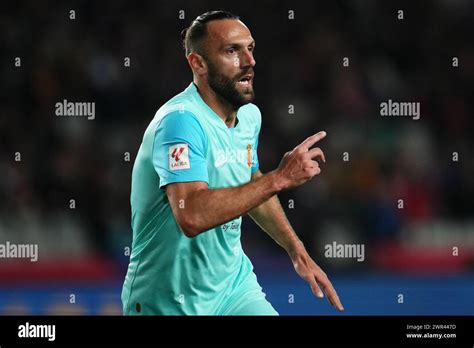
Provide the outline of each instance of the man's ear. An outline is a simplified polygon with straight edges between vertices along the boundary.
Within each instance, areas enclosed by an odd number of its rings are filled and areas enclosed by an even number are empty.
[[[199,75],[203,75],[207,74],[207,65],[205,61],[202,56],[197,53],[190,53],[187,57],[188,62],[192,70]]]

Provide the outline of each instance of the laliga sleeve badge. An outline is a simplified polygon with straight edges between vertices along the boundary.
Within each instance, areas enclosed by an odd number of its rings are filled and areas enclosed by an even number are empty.
[[[189,152],[188,144],[177,144],[169,146],[169,169],[173,170],[190,169]]]

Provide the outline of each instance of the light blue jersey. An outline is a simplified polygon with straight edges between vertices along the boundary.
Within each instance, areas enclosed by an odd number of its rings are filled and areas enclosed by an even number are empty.
[[[177,223],[171,209],[164,186],[179,182],[207,182],[210,189],[233,187],[243,185],[251,180],[251,176],[259,167],[257,152],[258,140],[261,124],[261,115],[258,107],[253,104],[244,105],[237,111],[237,125],[229,129],[224,122],[201,98],[193,82],[186,89],[163,105],[158,111],[146,130],[133,168],[131,198],[133,238],[131,257],[122,292],[124,315],[180,315],[277,314],[273,308],[265,299],[265,295],[258,283],[251,262],[242,250],[241,241],[241,217],[202,233],[194,238],[186,237]]]

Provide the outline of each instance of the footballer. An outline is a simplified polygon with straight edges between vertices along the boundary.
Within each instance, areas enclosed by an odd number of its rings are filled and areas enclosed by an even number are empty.
[[[300,186],[322,172],[317,160],[325,161],[324,153],[315,144],[326,136],[325,132],[317,132],[285,155],[277,169],[265,174],[260,171],[257,151],[261,120],[259,108],[253,104],[254,58],[255,41],[246,25],[235,15],[225,11],[211,11],[198,16],[183,33],[185,55],[193,74],[193,80],[186,89],[161,106],[146,130],[133,167],[131,197],[133,239],[130,260],[122,291],[123,311],[125,315],[279,315],[267,299],[258,282],[251,262],[241,247],[241,217],[247,214],[288,253],[297,274],[307,282],[315,296],[322,298],[325,294],[329,302],[338,310],[342,311],[343,307],[328,277],[311,258],[288,221],[277,197],[279,192]]]

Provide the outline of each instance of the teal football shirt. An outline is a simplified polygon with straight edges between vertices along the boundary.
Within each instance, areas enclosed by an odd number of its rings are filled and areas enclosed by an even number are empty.
[[[261,124],[261,115],[257,106],[250,104],[242,106],[237,113],[237,125],[229,129],[224,122],[200,97],[195,84],[191,83],[186,89],[163,105],[158,111],[146,130],[133,167],[131,197],[133,239],[130,261],[122,292],[123,311],[127,315],[215,315],[238,314],[240,309],[247,308],[254,314],[276,314],[275,310],[265,299],[265,295],[258,283],[251,262],[242,250],[241,241],[241,217],[202,233],[194,238],[186,237],[175,220],[164,187],[171,183],[200,181],[208,183],[210,189],[240,186],[251,180],[251,174],[258,169],[257,145]]]

